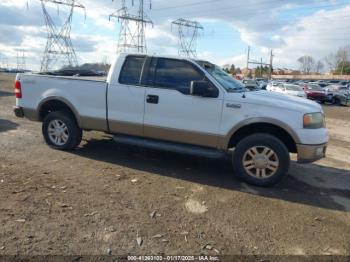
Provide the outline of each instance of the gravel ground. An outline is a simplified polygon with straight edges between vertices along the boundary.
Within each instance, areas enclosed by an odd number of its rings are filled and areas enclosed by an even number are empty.
[[[238,255],[243,254],[286,255],[350,255],[350,108],[329,106],[324,108],[331,137],[327,158],[313,164],[299,165],[293,162],[287,179],[274,188],[258,188],[246,185],[234,177],[229,161],[205,159],[118,145],[111,141],[111,135],[95,132],[85,132],[83,142],[77,150],[66,152],[52,150],[44,144],[41,134],[41,124],[13,116],[14,97],[12,88],[14,75],[0,74],[0,255],[103,255],[108,253],[121,255],[130,254],[187,254]]]

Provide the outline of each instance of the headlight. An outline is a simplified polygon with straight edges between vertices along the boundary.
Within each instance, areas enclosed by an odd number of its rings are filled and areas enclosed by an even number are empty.
[[[303,127],[307,129],[316,129],[325,127],[325,119],[324,114],[320,113],[313,113],[305,114],[303,118]]]

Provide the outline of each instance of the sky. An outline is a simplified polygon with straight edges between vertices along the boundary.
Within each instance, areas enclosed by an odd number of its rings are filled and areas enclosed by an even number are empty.
[[[175,1],[159,0],[144,0],[146,14],[154,23],[153,27],[149,25],[145,28],[148,54],[169,55],[177,55],[179,44],[176,27],[171,28],[171,22],[179,18],[189,19],[197,21],[203,26],[204,30],[200,32],[197,45],[197,56],[201,59],[205,59],[220,65],[233,64],[237,67],[246,67],[247,47],[251,46],[251,60],[268,62],[270,50],[273,49],[274,57],[274,68],[285,68],[298,69],[297,59],[304,55],[310,55],[317,60],[322,60],[327,54],[336,52],[339,47],[350,47],[350,0],[202,0],[179,0]],[[26,54],[26,67],[35,70],[39,70],[41,58],[45,48],[47,33],[40,0],[0,0],[0,66],[16,67],[17,55]],[[112,62],[116,54],[118,35],[120,24],[116,19],[109,20],[109,14],[120,8],[121,0],[78,0],[86,9],[76,9],[74,14],[71,32],[72,42],[77,54],[79,63],[96,62]],[[67,15],[65,8],[52,4],[47,4],[47,9],[57,25],[60,25]],[[125,0],[131,13],[135,13],[138,0]]]

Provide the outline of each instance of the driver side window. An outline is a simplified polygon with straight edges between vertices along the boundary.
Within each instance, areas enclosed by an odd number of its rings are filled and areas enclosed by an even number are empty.
[[[158,58],[158,60],[155,72],[154,81],[154,86],[161,88],[178,90],[180,92],[187,95],[190,94],[191,81],[199,81],[205,79],[204,75],[192,65],[188,62],[174,59]]]

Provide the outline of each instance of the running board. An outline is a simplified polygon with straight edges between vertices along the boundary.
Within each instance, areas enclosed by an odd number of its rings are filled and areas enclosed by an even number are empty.
[[[175,153],[191,155],[217,159],[225,156],[225,151],[198,146],[169,142],[156,140],[137,137],[121,135],[116,135],[112,137],[116,143],[142,147],[152,149],[166,151],[174,152]]]

